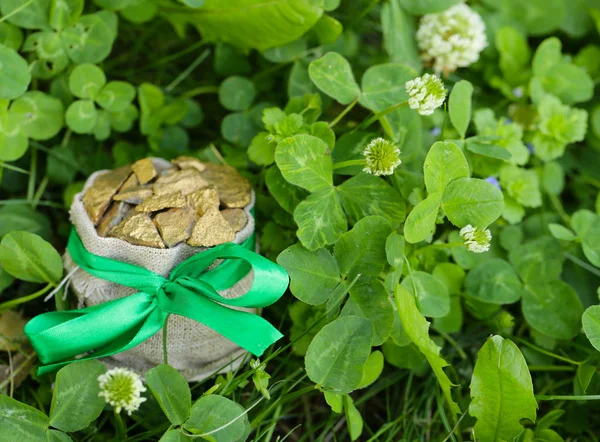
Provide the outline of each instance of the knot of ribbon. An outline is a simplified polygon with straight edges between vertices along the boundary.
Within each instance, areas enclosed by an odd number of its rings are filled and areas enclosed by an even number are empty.
[[[101,358],[127,350],[139,344],[161,330],[169,314],[180,315],[202,323],[256,356],[260,356],[266,349],[283,335],[262,317],[236,308],[261,308],[275,303],[287,289],[289,277],[283,268],[251,250],[254,246],[254,235],[241,245],[226,243],[196,254],[175,267],[167,278],[142,267],[92,254],[86,249],[74,228],[70,235],[67,248],[72,259],[81,269],[96,277],[136,289],[138,293],[91,307],[76,310],[49,312],[37,316],[27,323],[25,332],[43,364],[37,374],[45,374],[73,361],[76,356],[85,355],[76,360]],[[230,288],[247,275],[251,269],[254,273],[251,288],[242,296],[235,298],[225,298],[218,292]],[[208,269],[215,260],[223,260],[216,268]]]

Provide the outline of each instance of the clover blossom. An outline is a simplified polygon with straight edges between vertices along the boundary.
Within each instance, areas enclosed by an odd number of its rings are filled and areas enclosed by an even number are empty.
[[[490,247],[490,242],[492,237],[491,233],[489,229],[480,229],[476,228],[469,224],[461,229],[459,233],[462,238],[463,238],[465,245],[469,251],[476,253],[482,253],[488,251]]]
[[[366,162],[366,167],[364,167],[363,171],[377,176],[382,175],[391,175],[397,166],[401,164],[401,161],[399,157],[400,151],[393,142],[380,138],[375,138],[367,145],[363,152]]]
[[[130,415],[139,408],[140,404],[147,400],[140,394],[146,391],[139,375],[132,371],[124,368],[114,368],[99,376],[98,379],[100,390],[99,396],[104,398],[107,403],[114,407],[116,412],[120,413],[122,409],[125,409],[129,415]]]
[[[421,115],[429,115],[433,114],[434,110],[442,105],[446,97],[446,90],[442,81],[434,75],[430,74],[426,74],[422,76],[406,82],[405,87],[409,97],[408,102],[410,108],[416,110]]]
[[[485,25],[480,15],[475,12],[466,4],[460,3],[440,13],[429,14],[422,17],[417,34],[417,42],[421,52],[421,57],[424,62],[431,64],[437,73],[443,72],[447,75],[460,67],[466,67],[477,61],[480,53],[488,45],[485,30]]]

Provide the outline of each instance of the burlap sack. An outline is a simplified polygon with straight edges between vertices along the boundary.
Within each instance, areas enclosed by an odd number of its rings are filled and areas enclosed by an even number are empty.
[[[228,364],[222,371],[235,369],[242,362],[245,351],[218,333],[196,321],[177,315],[171,315],[168,324],[167,339],[169,364],[177,369],[190,381],[202,380]],[[167,278],[174,267],[191,256],[203,252],[206,248],[189,246],[183,242],[170,249],[160,249],[134,245],[116,238],[100,237],[86,212],[82,202],[83,194],[99,175],[108,171],[98,171],[91,175],[87,181],[82,192],[76,195],[70,209],[70,218],[86,249],[94,254],[144,267]],[[133,294],[137,290],[94,277],[80,269],[75,271],[71,277],[71,286],[79,301],[79,308],[96,305]],[[101,360],[109,367],[126,366],[142,374],[156,365],[163,363],[162,330],[149,339],[131,349]],[[230,289],[220,292],[223,297],[236,298],[249,291],[254,275],[250,273]],[[250,202],[244,209],[249,222],[236,236],[234,242],[241,245],[254,231],[254,219],[250,211],[254,204],[254,193]],[[67,251],[63,257],[67,273],[75,268],[75,265]],[[163,160],[156,160],[160,162],[169,163]]]

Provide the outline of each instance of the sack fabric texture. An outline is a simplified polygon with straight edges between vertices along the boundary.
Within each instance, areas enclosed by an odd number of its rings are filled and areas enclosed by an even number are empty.
[[[199,381],[216,372],[224,372],[236,369],[242,362],[245,351],[235,344],[207,326],[188,318],[173,314],[169,317],[167,331],[167,343],[168,363],[180,371],[188,381]],[[162,249],[133,245],[121,239],[99,236],[83,205],[82,196],[100,174],[108,172],[104,170],[96,172],[89,177],[82,192],[76,195],[70,209],[70,219],[87,250],[94,254],[143,267],[163,276],[167,277],[175,266],[197,253],[202,253],[206,248],[189,246],[185,243],[181,243],[172,248]],[[94,277],[82,269],[74,270],[70,283],[78,299],[78,308],[93,306],[136,293],[135,289]],[[163,334],[162,330],[133,348],[100,360],[109,367],[120,367],[125,366],[141,374],[153,367],[164,362],[163,347]],[[247,225],[235,235],[234,243],[241,244],[254,233],[255,222],[251,212],[255,198],[252,192],[251,202],[244,208],[248,221]],[[250,289],[253,279],[253,273],[251,272],[232,287],[218,293],[227,298],[236,298],[242,296]],[[63,257],[64,264],[68,273],[77,267],[67,251]],[[161,159],[153,159],[157,164],[167,167],[170,163]],[[256,313],[256,309],[239,309]],[[216,261],[211,267],[219,265]]]

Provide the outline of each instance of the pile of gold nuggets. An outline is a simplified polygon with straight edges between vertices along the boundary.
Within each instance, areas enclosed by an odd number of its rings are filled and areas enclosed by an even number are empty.
[[[210,247],[234,240],[235,236],[248,222],[247,216],[243,209],[251,200],[251,187],[249,182],[232,167],[203,162],[194,158],[182,156],[172,160],[169,167],[160,167],[158,162],[148,158],[140,160],[131,165],[112,170],[98,176],[82,197],[83,204],[99,235],[103,237],[115,237],[136,245],[159,248],[171,248],[182,242],[198,247]]]

